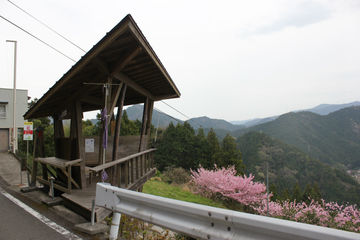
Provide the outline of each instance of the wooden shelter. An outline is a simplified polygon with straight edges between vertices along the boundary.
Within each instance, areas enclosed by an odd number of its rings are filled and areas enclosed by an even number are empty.
[[[148,145],[154,101],[180,97],[180,93],[169,75],[152,48],[131,16],[129,14],[109,32],[45,93],[38,102],[25,113],[24,118],[29,119],[51,116],[54,120],[55,156],[51,158],[43,158],[41,151],[37,151],[32,174],[32,184],[37,180],[46,185],[50,183],[48,174],[55,178],[54,185],[59,191],[64,192],[63,196],[71,197],[77,195],[79,201],[74,205],[80,205],[90,200],[82,200],[81,195],[90,196],[93,192],[94,181],[98,181],[101,174],[109,176],[108,181],[114,185],[136,190],[140,188],[155,171],[152,164],[152,154],[155,149],[148,149]],[[89,161],[85,152],[84,139],[82,132],[82,120],[83,112],[106,109],[106,116],[110,119],[116,107],[118,108],[116,116],[115,132],[112,137],[111,149],[106,151],[102,146],[104,131],[108,126],[110,121],[103,121],[102,131],[95,140],[97,148],[97,160]],[[119,159],[120,128],[123,106],[144,103],[141,133],[138,139],[136,151]],[[64,137],[63,119],[71,119],[70,134],[68,138]],[[36,178],[36,171],[38,162],[42,167],[44,176]]]

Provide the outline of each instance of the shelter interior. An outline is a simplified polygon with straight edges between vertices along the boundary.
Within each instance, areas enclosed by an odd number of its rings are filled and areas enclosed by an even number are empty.
[[[24,118],[29,119],[52,116],[54,128],[55,156],[44,158],[42,136],[40,132],[35,136],[34,152],[35,156],[31,181],[33,185],[37,181],[47,186],[52,184],[62,195],[70,207],[76,210],[82,209],[83,213],[89,218],[89,210],[84,213],[84,209],[90,210],[90,203],[95,193],[94,183],[101,180],[109,182],[113,185],[135,190],[141,189],[143,184],[156,172],[152,162],[155,149],[149,148],[149,143],[151,123],[154,101],[180,97],[180,93],[171,78],[131,16],[129,14],[89,51],[25,113]],[[144,103],[140,136],[120,137],[121,116],[125,105]],[[82,125],[83,113],[94,110],[102,110],[102,127],[99,135],[85,139],[82,133]],[[70,130],[70,137],[64,137],[63,119],[71,119]],[[37,176],[38,163],[42,169],[42,176]],[[111,128],[111,138],[107,135]],[[101,213],[97,213],[99,221]],[[118,113],[113,113],[116,108]],[[112,127],[110,122],[115,122]]]

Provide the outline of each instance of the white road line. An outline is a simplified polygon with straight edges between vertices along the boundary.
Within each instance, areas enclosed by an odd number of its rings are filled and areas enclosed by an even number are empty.
[[[11,201],[29,213],[42,222],[62,235],[66,238],[70,240],[82,240],[82,238],[81,238],[73,233],[72,233],[66,229],[47,218],[30,207],[11,195],[4,190],[0,187],[0,192]]]

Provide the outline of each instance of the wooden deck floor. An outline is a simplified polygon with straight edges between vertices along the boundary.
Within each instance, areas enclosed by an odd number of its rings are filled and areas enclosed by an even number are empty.
[[[85,218],[90,221],[91,219],[91,212],[92,202],[95,198],[96,192],[96,183],[93,183],[93,184],[84,189],[78,190],[72,190],[71,194],[65,193],[62,194],[62,198],[64,199],[64,205],[70,209],[76,212]],[[111,211],[108,210],[101,207],[95,207],[95,221],[97,222],[101,221],[106,217],[110,215]]]
[[[72,210],[85,218],[90,221],[91,219],[91,213],[92,201],[96,196],[96,182],[94,182],[90,185],[89,185],[84,189],[72,190],[70,194],[64,193],[61,195],[64,200],[64,205],[68,208]],[[133,183],[127,186],[120,186],[126,188],[130,190],[137,190],[143,186],[148,179],[155,175],[156,170],[157,169],[153,168],[145,174],[145,175],[138,179]],[[111,211],[101,207],[95,207],[95,221],[97,222],[101,221],[111,214]]]

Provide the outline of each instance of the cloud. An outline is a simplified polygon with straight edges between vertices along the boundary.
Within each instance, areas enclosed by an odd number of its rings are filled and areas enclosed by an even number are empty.
[[[264,24],[259,26],[252,30],[244,32],[240,35],[244,36],[248,36],[270,34],[276,32],[282,31],[284,29],[291,27],[300,28],[321,22],[330,18],[332,14],[332,10],[328,7],[318,2],[306,0],[296,4],[295,5],[293,1],[290,5],[283,6],[284,8],[278,12],[278,16],[274,17],[274,19],[268,24]]]

